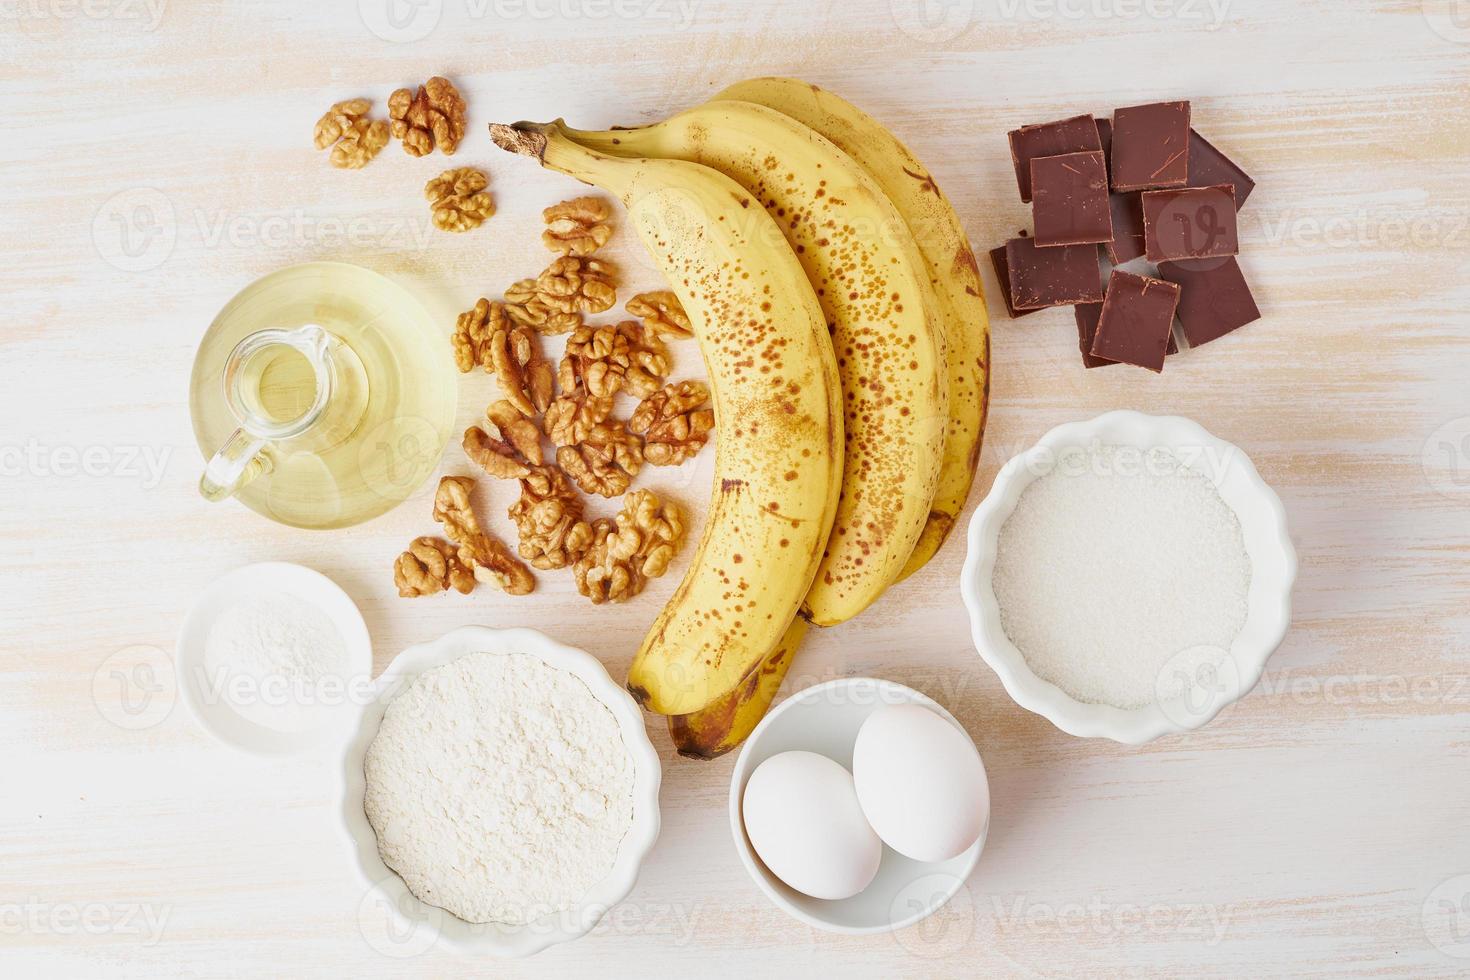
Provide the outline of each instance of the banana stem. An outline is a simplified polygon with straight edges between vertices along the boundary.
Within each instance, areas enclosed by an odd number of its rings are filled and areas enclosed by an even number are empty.
[[[549,123],[518,122],[513,124],[490,124],[491,140],[502,150],[534,159],[544,167],[566,174],[588,184],[601,187],[620,197],[625,197],[628,168],[617,166],[623,161],[616,161],[583,146],[572,140],[560,119]]]

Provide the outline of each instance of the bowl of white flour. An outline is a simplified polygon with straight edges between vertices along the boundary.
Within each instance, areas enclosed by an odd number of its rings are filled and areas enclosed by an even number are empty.
[[[1186,419],[1119,411],[1052,429],[1033,448],[1007,462],[972,519],[961,586],[977,648],[1018,704],[1045,717],[1070,734],[1136,744],[1201,727],[1255,686],[1288,627],[1297,564],[1282,504],[1243,451]]]
[[[660,765],[635,702],[594,657],[531,630],[466,627],[400,654],[377,681],[375,697],[364,709],[343,758],[340,815],[364,889],[358,923],[369,942],[393,956],[442,944],[462,951],[521,957],[585,934],[633,889],[640,864],[658,836]]]

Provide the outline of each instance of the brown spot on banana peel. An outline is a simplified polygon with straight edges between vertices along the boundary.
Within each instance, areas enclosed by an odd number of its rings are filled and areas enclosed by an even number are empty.
[[[924,173],[917,173],[905,167],[902,167],[904,173],[920,182],[922,190],[928,193],[939,194],[939,190],[931,175]]]
[[[954,267],[955,272],[967,272],[978,281],[980,277],[978,264],[972,249],[966,245],[962,245],[955,256]]]

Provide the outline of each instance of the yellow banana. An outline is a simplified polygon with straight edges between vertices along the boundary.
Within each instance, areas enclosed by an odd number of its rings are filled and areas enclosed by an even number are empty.
[[[543,165],[605,189],[624,201],[629,218],[689,315],[707,367],[719,430],[715,486],[704,531],[689,570],[639,648],[629,672],[628,689],[651,710],[665,714],[693,713],[731,690],[776,647],[813,580],[834,518],[841,477],[843,429],[835,355],[818,303],[798,261],[773,224],[733,181],[708,168],[682,161],[618,159],[572,143],[559,123],[491,126],[492,139],[503,149],[537,158]]]
[[[670,716],[668,725],[673,741],[680,754],[690,758],[713,759],[740,745],[750,734],[767,712],[785,677],[808,628],[805,620],[797,617],[773,651],[734,689],[693,714]]]
[[[988,409],[990,355],[988,314],[976,260],[957,215],[928,172],[908,148],[877,121],[832,93],[799,80],[767,77],[737,83],[714,97],[757,103],[783,113],[824,136],[864,167],[903,215],[925,259],[943,317],[947,354],[950,423],[938,488],[926,528],[903,571],[903,578],[919,569],[936,553],[963,510],[974,478]]]
[[[620,156],[683,160],[707,165],[731,177],[774,217],[807,273],[831,328],[842,383],[846,431],[843,488],[834,529],[802,613],[813,623],[827,627],[848,620],[870,605],[900,575],[927,522],[940,471],[947,426],[948,386],[945,381],[943,339],[927,269],[903,218],[865,170],[825,138],[781,113],[748,102],[720,101],[687,110],[662,123],[640,128],[599,132],[568,130],[569,137],[591,148]]]

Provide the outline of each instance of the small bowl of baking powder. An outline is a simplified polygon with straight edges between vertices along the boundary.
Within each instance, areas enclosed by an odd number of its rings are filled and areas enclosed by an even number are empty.
[[[1282,504],[1243,451],[1187,419],[1118,411],[1049,430],[1033,448],[1007,462],[971,521],[961,587],[977,649],[1018,704],[1045,717],[1070,734],[1135,744],[1199,728],[1255,686],[1287,630],[1297,563]]]
[[[642,861],[658,837],[660,765],[637,704],[596,659],[533,630],[466,627],[400,654],[377,681],[375,696],[362,710],[341,765],[340,815],[365,892],[358,908],[358,926],[369,943],[389,956],[413,955],[437,944],[465,952],[521,957],[584,935],[632,890]]]
[[[187,615],[177,644],[176,661],[180,691],[199,723],[221,741],[257,755],[280,756],[306,751],[342,736],[356,706],[371,691],[372,651],[367,625],[352,599],[334,581],[311,569],[282,561],[243,566],[218,578],[201,593]]]

